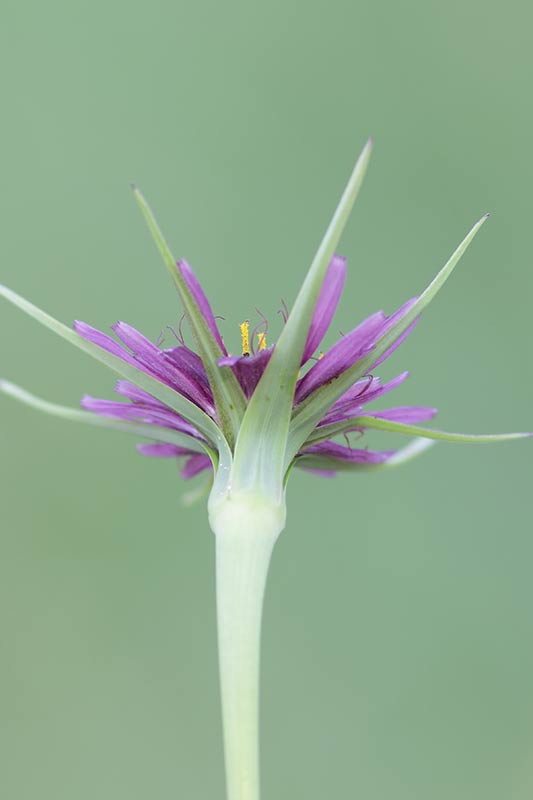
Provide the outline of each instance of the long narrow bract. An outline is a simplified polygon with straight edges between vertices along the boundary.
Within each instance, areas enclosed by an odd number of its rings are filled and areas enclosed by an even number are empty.
[[[441,441],[461,443],[489,443],[527,438],[532,436],[533,434],[528,432],[518,432],[498,434],[469,434],[449,432],[402,423],[373,416],[357,416],[340,422],[318,427],[305,442],[310,445],[328,439],[341,434],[360,429],[373,429]]]
[[[313,261],[266,369],[251,399],[243,419],[236,445],[234,465],[232,473],[232,487],[241,490],[250,490],[257,487],[273,496],[280,496],[283,490],[284,459],[296,381],[318,295],[331,260],[359,192],[370,159],[372,144],[370,140],[360,155],[333,217]]]
[[[190,286],[184,278],[149,206],[141,192],[134,186],[134,195],[144,216],[154,240],[181,298],[187,316],[211,385],[221,427],[231,445],[235,440],[245,411],[246,401],[243,391],[231,370],[221,370],[218,366],[218,360],[225,354],[221,347],[220,337],[216,338],[195,298]]]

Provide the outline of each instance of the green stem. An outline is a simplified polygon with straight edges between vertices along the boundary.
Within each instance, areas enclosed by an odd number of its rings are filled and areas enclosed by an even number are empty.
[[[273,547],[285,520],[285,507],[271,504],[261,497],[246,495],[210,505],[210,520],[216,540],[217,618],[227,792],[227,800],[260,800],[259,760],[259,671],[261,620],[265,585]]]

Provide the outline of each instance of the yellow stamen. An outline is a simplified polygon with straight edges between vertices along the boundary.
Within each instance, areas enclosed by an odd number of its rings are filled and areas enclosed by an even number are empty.
[[[249,322],[245,321],[240,324],[240,328],[242,345],[242,356],[250,356],[249,337]]]
[[[320,359],[324,358],[324,354],[321,350],[319,353],[318,360],[322,360]]]
[[[262,332],[257,334],[259,350],[265,350],[267,345],[266,340],[266,333]]]

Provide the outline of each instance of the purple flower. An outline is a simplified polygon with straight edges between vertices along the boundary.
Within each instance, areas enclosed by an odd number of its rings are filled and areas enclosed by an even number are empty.
[[[334,316],[346,278],[346,260],[335,254],[330,262],[313,313],[301,362],[303,374],[296,383],[293,406],[295,413],[304,400],[350,368],[361,358],[371,353],[379,340],[410,303],[390,317],[378,311],[343,337],[325,354],[314,355]],[[151,342],[128,324],[120,322],[113,326],[118,341],[82,322],[75,322],[74,328],[82,337],[144,371],[193,403],[218,424],[215,400],[202,359],[183,342],[168,349]],[[181,416],[135,385],[119,380],[115,391],[130,402],[99,400],[85,395],[82,401],[82,408],[104,416],[131,422],[140,420],[146,424],[178,431],[208,444],[202,435]],[[257,332],[257,347],[250,341],[249,322],[241,324],[242,352],[239,356],[221,355],[217,362],[220,370],[231,369],[247,400],[251,398],[275,350],[275,345],[267,347],[265,332]],[[384,385],[369,370],[362,380],[355,382],[321,418],[311,435],[315,438],[325,424],[362,416],[367,404],[380,398],[405,380],[407,373]],[[346,464],[380,465],[396,454],[394,450],[374,452],[362,447],[359,441],[357,449],[326,439],[318,444],[303,443],[295,458],[295,465],[305,468],[310,456],[328,458],[331,467],[344,468]],[[144,455],[186,459],[181,475],[186,479],[213,467],[208,458],[186,448],[161,443],[137,446]],[[209,302],[190,266],[181,260],[176,264],[183,278],[193,291],[195,299],[222,353],[227,352]],[[409,424],[432,419],[437,409],[422,407],[406,407],[365,412],[374,417]],[[360,435],[367,428],[364,424],[354,428]]]
[[[267,494],[281,502],[288,474],[294,466],[328,476],[339,471],[382,468],[400,463],[425,449],[419,440],[488,441],[525,435],[476,436],[453,434],[418,427],[436,414],[435,408],[415,405],[376,410],[372,405],[405,381],[407,371],[383,384],[375,371],[413,331],[422,313],[445,282],[486,218],[476,224],[425,291],[407,301],[391,316],[379,311],[366,318],[323,353],[318,350],[337,309],[346,279],[346,260],[334,252],[362,181],[370,153],[370,143],[361,155],[291,311],[284,314],[284,323],[276,343],[269,342],[268,321],[263,318],[252,332],[248,320],[240,324],[242,346],[239,354],[228,353],[212,308],[195,273],[185,260],[175,260],[146,202],[136,188],[134,193],[181,299],[192,339],[187,343],[181,330],[173,347],[156,344],[124,321],[113,325],[114,337],[78,321],[72,331],[4,286],[0,293],[33,317],[114,370],[121,377],[115,388],[122,400],[106,400],[84,396],[82,413],[44,402],[4,381],[0,389],[53,414],[126,431],[150,441],[137,447],[142,454],[153,457],[174,458],[184,463],[180,472],[185,479],[214,469],[218,483],[215,494],[228,497],[237,492]],[[363,436],[369,428],[416,436],[418,441],[401,450],[369,450]]]

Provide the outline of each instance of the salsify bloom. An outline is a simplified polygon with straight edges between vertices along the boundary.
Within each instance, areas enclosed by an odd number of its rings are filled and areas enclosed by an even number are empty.
[[[377,342],[409,309],[416,300],[410,300],[389,318],[382,312],[375,313],[342,338],[325,354],[314,355],[329,326],[339,301],[346,277],[346,260],[335,254],[329,264],[314,310],[300,366],[306,370],[297,381],[294,394],[293,413],[316,391],[334,380],[364,356],[371,355]],[[367,426],[356,418],[363,416],[365,406],[403,383],[409,373],[405,372],[384,385],[376,375],[368,374],[358,380],[326,411],[295,456],[294,465],[330,476],[338,469],[382,465],[398,454],[394,449],[379,452],[336,442],[332,437],[338,431],[363,433]],[[125,322],[118,322],[113,328],[118,341],[82,322],[75,322],[74,329],[84,338],[145,372],[181,394],[217,422],[216,402],[202,359],[185,344],[182,333],[176,334],[181,344],[163,350]],[[149,456],[186,459],[180,474],[187,479],[212,469],[211,457],[201,450],[210,444],[199,430],[183,417],[131,382],[119,380],[115,389],[128,403],[84,397],[81,406],[100,415],[133,422],[139,421],[177,432],[190,439],[190,446],[159,442],[138,445],[138,451]],[[273,354],[275,346],[268,347],[265,331],[257,332],[257,347],[255,351],[248,321],[241,323],[242,355],[228,356],[209,303],[189,265],[182,260],[176,265],[184,281],[194,294],[204,318],[223,355],[218,360],[218,367],[232,370],[247,402],[251,398]],[[409,406],[369,412],[371,419],[389,420],[409,425],[432,419],[437,409],[421,406]],[[415,326],[416,320],[373,365],[372,369],[392,352]]]
[[[291,468],[297,467],[328,476],[340,471],[376,470],[396,466],[421,453],[433,440],[481,442],[520,438],[531,434],[468,435],[443,432],[418,426],[435,416],[436,409],[416,405],[375,411],[371,404],[401,384],[408,375],[406,371],[384,384],[374,372],[414,329],[423,311],[444,284],[486,218],[480,218],[427,288],[388,317],[382,311],[372,314],[324,353],[318,351],[337,307],[346,280],[346,260],[336,253],[338,242],[361,185],[371,151],[370,141],[360,156],[290,313],[285,314],[280,336],[274,344],[268,342],[266,321],[252,332],[247,321],[240,324],[242,345],[239,355],[229,355],[207,298],[189,264],[175,260],[143,196],[133,187],[138,202],[180,296],[195,346],[189,348],[180,330],[174,347],[153,342],[125,322],[115,324],[113,337],[79,321],[72,330],[10,290],[0,286],[0,294],[34,318],[115,371],[121,377],[115,389],[124,401],[83,397],[83,410],[71,409],[45,401],[6,381],[0,381],[0,390],[46,412],[76,421],[127,432],[150,441],[137,445],[143,455],[181,459],[184,479],[207,471],[212,477],[208,508],[211,527],[216,535],[218,632],[228,799],[233,800],[259,800],[258,742],[258,689],[260,622],[263,594],[272,548],[285,523],[285,487]],[[361,438],[368,428],[414,436],[404,449],[375,451],[364,447]],[[347,436],[358,434],[354,443]]]

